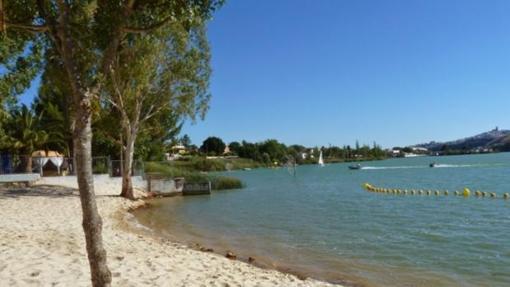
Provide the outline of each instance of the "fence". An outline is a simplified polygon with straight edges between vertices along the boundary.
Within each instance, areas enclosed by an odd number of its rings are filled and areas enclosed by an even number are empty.
[[[33,156],[6,154],[0,154],[0,174],[9,174],[38,173],[42,176],[56,176],[75,175],[75,168],[74,159],[69,157],[49,156],[50,157]],[[121,176],[122,169],[121,160],[112,160],[108,157],[92,157],[92,166],[93,174],[108,174],[112,177]],[[144,174],[144,166],[142,161],[133,161],[133,171],[132,175],[138,176]]]
[[[119,160],[110,160],[109,163],[108,170],[108,174],[112,177],[118,177],[122,176],[123,166],[123,161]],[[144,174],[144,165],[143,161],[139,160],[135,160],[133,161],[132,170],[132,176],[143,176]]]

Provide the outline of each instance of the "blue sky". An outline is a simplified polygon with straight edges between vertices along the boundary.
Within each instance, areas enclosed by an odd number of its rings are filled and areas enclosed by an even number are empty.
[[[309,146],[354,144],[355,140],[370,144],[374,141],[386,147],[461,138],[494,128],[510,128],[510,1],[389,0],[385,1],[297,0],[230,0],[215,16],[209,27],[209,36],[212,48],[213,75],[211,81],[212,100],[205,120],[186,124],[183,129],[198,146],[207,136],[216,135],[228,142],[235,140],[259,141],[269,138],[275,138],[287,144],[299,143]],[[36,89],[23,96],[27,102]]]

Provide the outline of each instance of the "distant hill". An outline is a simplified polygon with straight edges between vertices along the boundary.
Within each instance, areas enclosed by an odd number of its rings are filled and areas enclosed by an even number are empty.
[[[472,150],[476,150],[491,149],[495,151],[510,151],[510,130],[501,130],[497,128],[496,129],[473,136],[465,138],[452,141],[444,142],[432,142],[421,144],[416,145],[416,147],[423,147],[428,149],[431,151],[441,151],[446,149],[451,150],[467,151]]]

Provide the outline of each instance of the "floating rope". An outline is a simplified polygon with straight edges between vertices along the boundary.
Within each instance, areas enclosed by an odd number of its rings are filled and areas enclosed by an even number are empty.
[[[392,189],[377,187],[368,183],[363,184],[363,188],[370,192],[383,193],[395,194],[410,195],[425,195],[432,196],[430,195],[439,196],[447,196],[450,194],[448,190],[442,191],[438,190],[432,191],[434,190],[422,190],[424,189],[417,190],[413,189],[409,190],[405,189],[404,190],[400,189]],[[493,192],[482,192],[478,190],[474,192],[474,196],[479,197],[483,197],[498,198],[497,193]],[[469,188],[465,188],[461,191],[454,191],[453,195],[457,196],[470,197],[471,195],[471,191]],[[510,199],[510,193],[503,193],[502,198],[505,199]]]

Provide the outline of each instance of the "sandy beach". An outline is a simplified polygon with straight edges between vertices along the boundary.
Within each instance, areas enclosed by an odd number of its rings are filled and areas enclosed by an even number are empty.
[[[83,232],[81,226],[81,211],[75,177],[50,177],[42,179],[31,188],[13,187],[0,187],[0,280],[3,286],[90,286],[88,261],[86,256]],[[217,254],[198,251],[174,242],[156,238],[139,233],[126,231],[130,220],[130,215],[127,210],[143,203],[141,200],[134,202],[117,197],[120,187],[120,179],[106,176],[95,176],[95,185],[98,207],[103,219],[103,239],[108,255],[108,264],[112,272],[114,286],[335,286],[330,284],[310,279],[300,280],[296,276],[275,271],[258,268],[246,263],[229,259]],[[134,180],[134,186],[143,187],[144,183],[139,177]]]

